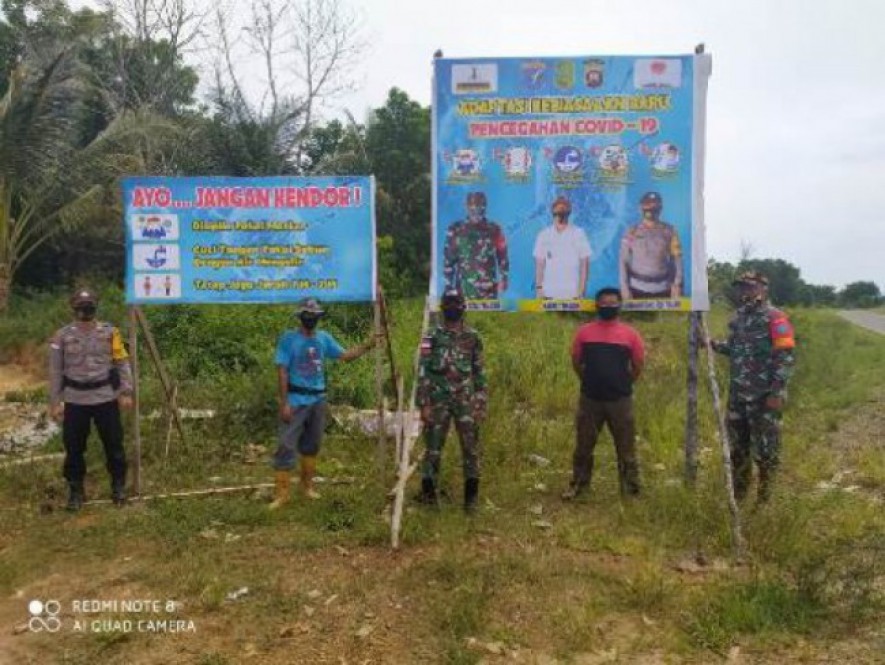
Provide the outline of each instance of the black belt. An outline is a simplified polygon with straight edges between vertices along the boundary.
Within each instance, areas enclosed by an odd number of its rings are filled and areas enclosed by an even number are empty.
[[[646,275],[632,271],[633,270],[628,270],[629,277],[648,282],[659,282],[668,281],[671,279],[671,275],[668,273],[658,276],[654,276]]]
[[[326,393],[326,389],[317,389],[293,385],[289,384],[288,388],[288,392],[290,393],[308,395],[322,395]]]
[[[77,390],[92,390],[112,385],[112,381],[110,377],[99,381],[85,382],[75,380],[65,376],[63,379],[63,386]]]

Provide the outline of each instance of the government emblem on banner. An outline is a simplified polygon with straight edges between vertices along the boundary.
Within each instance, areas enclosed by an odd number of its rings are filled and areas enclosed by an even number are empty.
[[[681,158],[680,152],[678,148],[675,144],[667,142],[662,142],[652,149],[644,147],[643,152],[648,157],[653,176],[657,178],[665,178],[677,175]]]
[[[651,59],[637,59],[634,64],[634,86],[639,89],[658,88],[667,88],[676,89],[682,86],[682,61],[674,58],[653,58]]]
[[[477,94],[498,92],[498,69],[496,64],[454,64],[452,68],[452,94]]]
[[[451,169],[448,181],[451,183],[468,183],[480,181],[482,174],[482,161],[478,152],[472,149],[459,149],[446,157],[451,163]]]
[[[604,68],[605,64],[603,60],[597,59],[584,60],[584,81],[586,86],[590,88],[596,88],[601,86],[604,81]]]
[[[628,154],[626,150],[623,146],[616,144],[612,144],[593,151],[597,156],[597,161],[599,169],[599,176],[600,180],[609,184],[614,184],[619,185],[628,183],[630,163]]]
[[[575,82],[575,66],[574,62],[567,60],[556,62],[555,73],[555,84],[557,88],[564,90],[573,89]]]
[[[513,181],[523,183],[528,181],[530,176],[533,160],[531,151],[527,147],[518,146],[500,150],[495,152],[495,157],[502,164],[506,177],[509,181]]]
[[[547,67],[545,63],[541,61],[532,61],[522,63],[521,68],[522,80],[524,87],[530,90],[537,90],[543,87],[546,79],[546,73]]]
[[[563,146],[554,152],[550,150],[546,151],[553,164],[553,182],[558,185],[575,187],[580,185],[584,179],[584,158],[580,149],[573,146]]]

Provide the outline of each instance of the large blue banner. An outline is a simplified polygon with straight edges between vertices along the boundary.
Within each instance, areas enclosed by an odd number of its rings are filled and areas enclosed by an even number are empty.
[[[370,301],[375,299],[376,263],[373,177],[258,178],[194,177],[179,178],[141,177],[124,179],[123,192],[127,255],[126,301],[131,304],[158,303],[220,303],[291,302],[310,295],[327,301]]]
[[[592,310],[595,291],[605,286],[619,289],[627,308],[683,310],[708,308],[702,207],[704,112],[710,55],[673,56],[474,59],[436,59],[434,77],[433,125],[434,211],[432,296],[438,297],[447,289],[461,290],[474,310]]]

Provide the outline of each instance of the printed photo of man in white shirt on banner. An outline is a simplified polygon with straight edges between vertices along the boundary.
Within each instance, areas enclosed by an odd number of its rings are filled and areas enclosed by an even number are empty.
[[[580,228],[568,222],[573,208],[567,198],[560,196],[551,205],[554,222],[539,233],[534,246],[536,297],[542,299],[579,299],[584,297],[588,281],[591,249],[586,233]]]

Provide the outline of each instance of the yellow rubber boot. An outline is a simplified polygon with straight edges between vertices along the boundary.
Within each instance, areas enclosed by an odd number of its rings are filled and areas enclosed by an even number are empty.
[[[275,476],[275,490],[274,499],[268,509],[275,510],[280,508],[289,502],[290,498],[291,479],[289,471],[283,470],[277,470]]]
[[[316,472],[316,456],[308,456],[302,455],[300,468],[301,474],[301,491],[304,496],[310,499],[318,499],[322,497],[314,488],[313,482]]]

